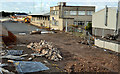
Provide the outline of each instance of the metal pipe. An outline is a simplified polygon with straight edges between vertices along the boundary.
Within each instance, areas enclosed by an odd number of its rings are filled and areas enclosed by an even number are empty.
[[[67,26],[68,23],[66,18],[66,31],[67,33],[67,28],[68,24]]]
[[[118,3],[118,6],[116,14],[116,28],[115,35],[118,35],[118,20],[120,9],[120,0]]]
[[[105,26],[107,26],[107,22],[108,16],[108,8],[106,4],[105,9]]]

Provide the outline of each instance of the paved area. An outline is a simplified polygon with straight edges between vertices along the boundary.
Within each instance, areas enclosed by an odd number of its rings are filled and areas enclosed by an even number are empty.
[[[33,30],[39,29],[39,28],[25,23],[19,23],[21,22],[17,23],[9,22],[6,22],[2,23],[8,30],[15,34],[22,33],[28,33]]]

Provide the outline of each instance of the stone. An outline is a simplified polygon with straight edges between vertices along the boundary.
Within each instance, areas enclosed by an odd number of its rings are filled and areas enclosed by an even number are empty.
[[[62,56],[59,54],[57,54],[57,56],[58,58],[62,59]]]
[[[34,59],[31,57],[27,59],[29,60],[27,61],[32,61]]]

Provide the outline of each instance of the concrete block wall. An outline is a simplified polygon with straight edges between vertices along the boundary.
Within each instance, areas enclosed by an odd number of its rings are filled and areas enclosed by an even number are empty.
[[[120,53],[120,44],[115,43],[102,40],[98,39],[95,39],[95,45],[102,48],[108,49],[113,51],[118,52]]]
[[[114,33],[115,35],[114,30],[110,29],[96,28],[92,28],[92,34],[96,36],[107,36],[109,34],[114,35]]]

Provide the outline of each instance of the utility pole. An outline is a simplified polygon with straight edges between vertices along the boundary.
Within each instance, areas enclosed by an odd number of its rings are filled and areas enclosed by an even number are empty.
[[[66,20],[66,33],[67,31],[67,30],[68,26],[67,28],[68,24],[67,19]]]

